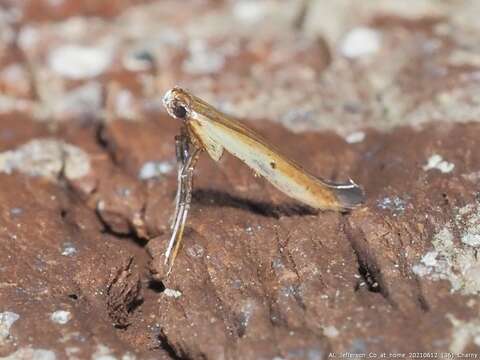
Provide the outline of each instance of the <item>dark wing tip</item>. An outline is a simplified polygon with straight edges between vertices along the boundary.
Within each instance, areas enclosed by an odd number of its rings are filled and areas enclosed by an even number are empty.
[[[333,191],[339,203],[339,206],[344,209],[352,209],[364,203],[365,199],[365,194],[362,188],[350,179],[348,183],[329,183],[328,185]]]

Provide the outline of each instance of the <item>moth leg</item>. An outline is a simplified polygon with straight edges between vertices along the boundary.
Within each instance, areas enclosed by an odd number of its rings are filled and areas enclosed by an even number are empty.
[[[186,221],[190,207],[192,197],[193,183],[193,178],[194,168],[199,155],[200,149],[196,149],[189,160],[186,164],[184,175],[184,189],[182,199],[183,201],[180,206],[182,208],[182,212],[179,216],[178,221],[178,238],[174,246],[171,261],[169,268],[168,273],[170,273],[172,267],[175,259],[178,253],[183,235],[184,230]]]
[[[187,156],[179,174],[179,187],[177,204],[177,208],[175,214],[171,237],[165,254],[165,264],[169,263],[168,275],[170,272],[172,267],[182,240],[184,228],[189,209],[190,207],[194,168],[200,149],[195,148],[195,150]],[[174,250],[172,255],[172,249]]]
[[[182,130],[182,134],[175,137],[176,155],[178,167],[177,174],[177,190],[175,198],[175,210],[170,220],[170,229],[173,230],[177,216],[179,211],[181,190],[182,188],[182,181],[181,177],[184,170],[185,164],[189,156],[189,146],[188,139]]]

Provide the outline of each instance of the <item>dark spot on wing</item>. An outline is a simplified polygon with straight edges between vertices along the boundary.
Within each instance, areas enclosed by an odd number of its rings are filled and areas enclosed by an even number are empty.
[[[256,159],[254,159],[254,163],[256,164],[258,168],[258,172],[263,176],[267,176],[271,174],[272,174],[272,168],[263,162]]]

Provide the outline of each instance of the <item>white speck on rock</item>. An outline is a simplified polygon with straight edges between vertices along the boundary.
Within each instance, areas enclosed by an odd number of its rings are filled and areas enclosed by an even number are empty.
[[[73,181],[86,175],[90,172],[90,160],[88,155],[82,149],[55,139],[37,139],[29,142],[12,151],[7,151],[0,154],[0,172],[11,174],[14,170],[30,176],[38,176],[47,178],[51,180],[56,180],[63,173],[66,178]]]
[[[140,170],[139,175],[138,175],[141,180],[145,180],[158,177],[164,175],[171,173],[174,167],[172,162],[168,161],[159,161],[161,162],[153,161],[149,161],[144,164]]]
[[[455,165],[452,163],[445,161],[440,155],[436,154],[434,154],[428,159],[427,164],[423,166],[423,170],[427,171],[432,169],[436,169],[442,172],[443,173],[448,173],[452,171],[454,169]]]
[[[359,27],[352,30],[346,35],[341,44],[340,50],[343,55],[348,58],[357,58],[372,54],[377,52],[381,45],[381,34],[377,31],[373,29],[365,27]]]
[[[204,252],[204,248],[198,244],[195,244],[190,247],[188,247],[186,251],[188,255],[194,258],[198,258],[203,256],[205,251]]]
[[[113,56],[112,49],[101,47],[91,47],[76,45],[65,45],[51,51],[48,57],[48,63],[50,68],[55,72],[63,76],[73,79],[81,79],[95,77],[103,73],[111,64]]]
[[[163,293],[167,296],[170,297],[176,298],[176,299],[180,298],[183,294],[180,291],[173,289],[166,288]]]
[[[380,209],[393,211],[394,215],[394,216],[398,213],[403,213],[405,210],[406,204],[405,200],[404,200],[397,196],[392,196],[394,197],[385,197],[377,201],[377,205]]]
[[[72,243],[68,242],[63,244],[62,251],[61,255],[66,256],[72,256],[76,254],[77,253],[77,249],[76,248]]]
[[[20,316],[13,312],[8,311],[0,313],[0,346],[6,342],[10,337],[10,329],[14,322],[18,320]]]
[[[362,131],[357,131],[359,132],[354,132],[348,135],[345,139],[348,144],[349,142],[349,144],[362,142],[365,138],[365,133]]]
[[[1,357],[0,360],[56,360],[56,356],[54,352],[50,350],[40,349],[36,349],[29,347],[25,347],[19,349],[13,353],[5,357]]]
[[[326,337],[330,338],[334,338],[338,336],[339,334],[339,333],[338,329],[334,326],[327,326],[323,328],[323,332]]]
[[[71,320],[72,316],[70,312],[68,311],[63,310],[59,310],[54,312],[51,314],[51,320],[56,323],[63,325],[67,323]]]

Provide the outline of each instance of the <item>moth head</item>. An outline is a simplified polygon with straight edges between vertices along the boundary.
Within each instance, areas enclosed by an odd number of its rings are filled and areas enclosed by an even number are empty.
[[[185,121],[189,118],[191,111],[192,98],[186,91],[178,87],[175,87],[168,91],[167,91],[163,98],[163,103],[169,115],[176,119]]]

